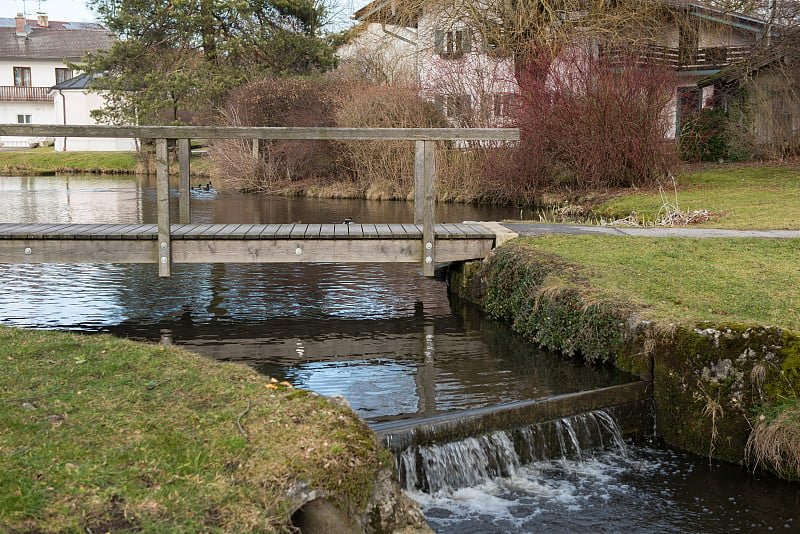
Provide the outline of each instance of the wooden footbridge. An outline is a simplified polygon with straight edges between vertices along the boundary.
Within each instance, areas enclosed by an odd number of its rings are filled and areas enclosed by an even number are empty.
[[[435,224],[435,141],[514,141],[520,137],[517,129],[471,129],[437,128],[403,129],[371,128],[300,128],[112,126],[0,125],[0,135],[34,137],[98,137],[155,139],[156,150],[157,192],[157,224],[59,224],[55,223],[25,224],[0,223],[0,263],[158,263],[160,276],[170,276],[172,263],[420,262],[425,276],[433,276],[435,262],[450,262],[482,258],[511,232],[496,223]],[[322,140],[402,140],[415,142],[415,219],[413,223],[379,224],[291,224],[192,224],[190,204],[190,139],[253,139],[254,158],[261,140],[283,139]],[[168,140],[176,140],[179,170],[179,224],[173,224],[170,217],[169,163]]]

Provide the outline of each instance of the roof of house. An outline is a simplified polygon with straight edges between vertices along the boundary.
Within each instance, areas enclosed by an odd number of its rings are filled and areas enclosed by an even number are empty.
[[[86,89],[94,78],[94,76],[87,74],[83,74],[81,75],[75,76],[69,79],[59,83],[51,87],[51,90],[79,90]]]
[[[40,26],[36,20],[26,20],[24,36],[17,34],[15,18],[0,17],[0,58],[49,59],[80,59],[88,52],[110,49],[115,38],[109,30],[97,24],[93,23],[49,21],[47,28]]]
[[[401,25],[416,25],[417,20],[422,13],[422,6],[432,0],[372,0],[353,14],[353,20],[365,22],[388,22]],[[682,9],[695,16],[752,32],[762,32],[766,24],[764,20],[753,16],[730,12],[718,8],[702,0],[654,0],[672,9]]]
[[[426,0],[373,0],[353,13],[353,19],[358,21],[367,22],[390,22],[397,25],[404,26],[416,26],[418,20],[422,13],[422,7]]]

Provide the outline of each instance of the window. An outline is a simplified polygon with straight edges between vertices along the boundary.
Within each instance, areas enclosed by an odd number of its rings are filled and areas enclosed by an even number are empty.
[[[676,138],[680,136],[684,127],[701,109],[701,90],[695,87],[678,87],[677,92],[676,121]]]
[[[434,101],[435,106],[446,116],[451,119],[457,119],[466,120],[472,117],[472,100],[470,95],[462,95],[452,94],[450,95],[439,95],[435,96]]]
[[[494,95],[493,108],[493,115],[496,117],[507,117],[512,115],[512,107],[514,104],[516,97],[515,93],[499,93]]]
[[[64,68],[55,68],[55,74],[56,84],[64,82],[72,78],[73,74],[72,69]]]
[[[31,79],[31,71],[30,67],[13,67],[14,77],[14,85],[18,87],[28,87],[32,86]]]
[[[464,53],[471,52],[470,35],[466,29],[458,29],[456,30],[435,30],[435,51],[440,57],[448,59],[457,59],[463,57]]]
[[[17,117],[17,123],[20,124],[31,124],[31,115],[29,114],[18,114]]]

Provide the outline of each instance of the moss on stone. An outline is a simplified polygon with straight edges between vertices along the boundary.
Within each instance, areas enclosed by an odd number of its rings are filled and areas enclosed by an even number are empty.
[[[735,463],[745,463],[745,449],[756,413],[797,399],[800,391],[800,338],[797,333],[770,326],[713,323],[665,325],[643,320],[634,313],[633,305],[596,298],[581,273],[581,268],[555,256],[510,242],[497,249],[484,261],[458,271],[458,283],[450,286],[459,295],[481,306],[492,315],[506,321],[529,340],[547,348],[570,356],[579,355],[589,362],[611,360],[618,367],[653,382],[657,433],[671,445],[692,452]]]
[[[582,290],[585,286],[580,275],[580,268],[554,256],[532,251],[515,243],[509,243],[497,249],[485,262],[460,267],[451,273],[451,289],[463,298],[481,306],[493,316],[509,322],[512,329],[540,346],[571,356],[579,356],[590,362],[614,359],[622,345],[628,308],[620,303],[596,299]]]

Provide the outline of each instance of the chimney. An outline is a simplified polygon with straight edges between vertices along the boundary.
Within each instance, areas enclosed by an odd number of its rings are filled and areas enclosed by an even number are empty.
[[[15,20],[16,24],[16,35],[22,37],[26,36],[26,21],[24,13],[18,13]]]
[[[38,24],[40,27],[47,28],[49,27],[49,22],[48,15],[44,13],[38,13]]]

